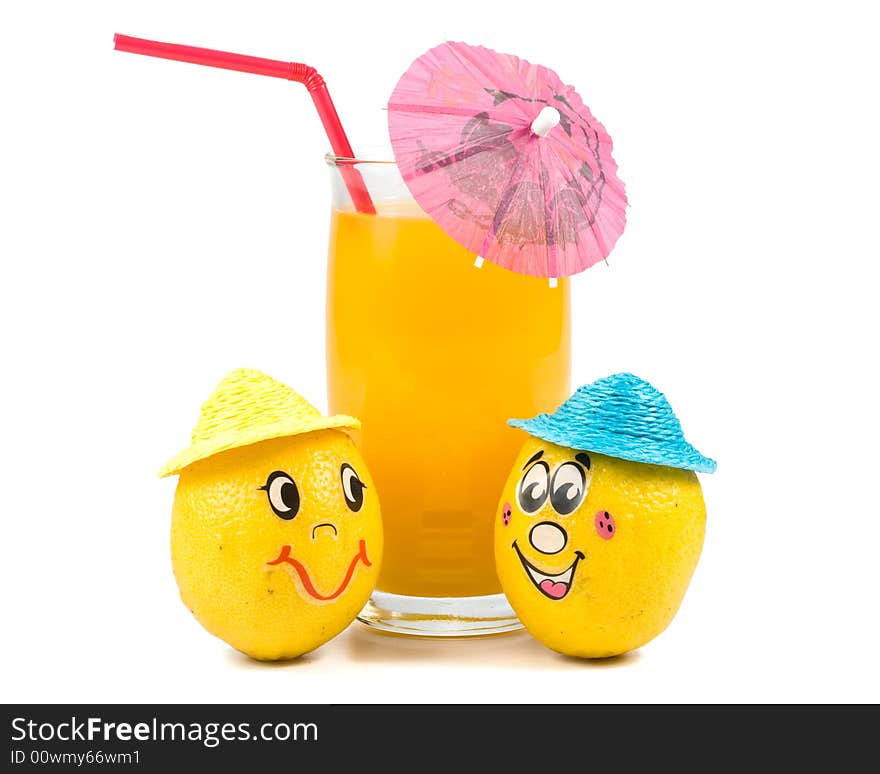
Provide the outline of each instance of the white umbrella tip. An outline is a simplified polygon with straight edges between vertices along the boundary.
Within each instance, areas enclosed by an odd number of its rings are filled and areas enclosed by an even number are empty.
[[[532,132],[539,137],[545,137],[560,121],[561,117],[559,112],[556,108],[549,106],[544,106],[533,121],[530,127]]]

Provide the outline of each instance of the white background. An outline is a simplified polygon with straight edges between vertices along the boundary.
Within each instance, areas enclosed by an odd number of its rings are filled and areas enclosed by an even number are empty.
[[[878,701],[878,398],[877,379],[878,45],[868,3],[492,2],[181,2],[33,2],[4,2],[0,14],[0,219],[2,367],[0,497],[3,622],[0,691],[4,701],[349,701]],[[669,630],[636,654],[608,662],[577,662],[546,651],[526,634],[473,642],[416,642],[373,635],[357,626],[300,661],[273,667],[250,662],[204,632],[178,600],[167,548],[174,480],[157,480],[158,466],[185,445],[199,405],[229,368],[249,365],[274,374],[326,409],[322,333],[329,194],[324,139],[306,92],[300,85],[112,52],[113,32],[310,62],[324,74],[356,147],[383,142],[386,98],[411,59],[447,38],[483,44],[551,66],[580,93],[610,132],[631,203],[628,229],[610,259],[573,280],[576,385],[622,369],[635,371],[667,392],[693,444],[720,462],[716,476],[702,476],[709,513],[707,542],[685,603]]]

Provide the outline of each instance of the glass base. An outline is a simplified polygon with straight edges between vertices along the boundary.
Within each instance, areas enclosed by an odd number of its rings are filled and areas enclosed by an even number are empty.
[[[418,597],[374,591],[373,595],[359,615],[358,620],[370,627],[382,631],[402,635],[436,637],[463,637],[492,635],[518,630],[523,628],[503,594],[466,597]]]

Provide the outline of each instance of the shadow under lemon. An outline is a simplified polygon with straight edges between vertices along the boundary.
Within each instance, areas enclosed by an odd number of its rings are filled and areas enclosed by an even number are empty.
[[[573,658],[551,651],[523,630],[481,637],[448,638],[415,638],[386,633],[354,625],[341,638],[349,657],[353,662],[382,664],[405,663],[448,664],[458,666],[477,666],[503,668],[541,669],[613,668],[633,665],[641,658],[637,651],[610,658],[589,660]]]

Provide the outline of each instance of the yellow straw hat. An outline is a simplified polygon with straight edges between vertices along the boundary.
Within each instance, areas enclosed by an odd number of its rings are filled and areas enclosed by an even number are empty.
[[[324,416],[312,405],[288,386],[255,369],[237,369],[227,375],[201,407],[200,417],[192,433],[190,446],[165,464],[159,473],[160,477],[175,475],[191,464],[220,452],[274,438],[289,436],[325,429],[360,429],[360,421],[347,415]]]

